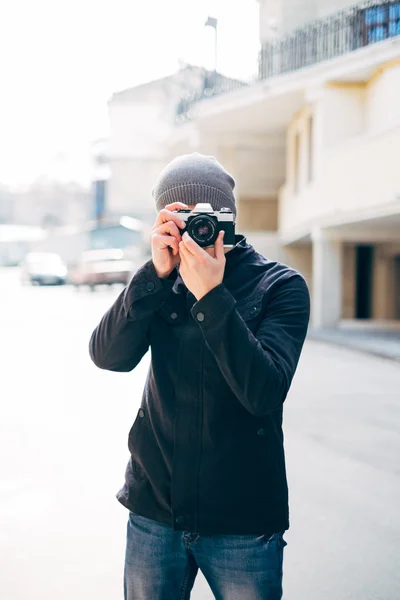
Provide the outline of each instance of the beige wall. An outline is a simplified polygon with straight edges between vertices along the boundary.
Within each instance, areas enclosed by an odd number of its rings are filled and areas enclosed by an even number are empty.
[[[366,127],[367,131],[374,132],[400,125],[400,59],[387,65],[374,76],[366,87]]]
[[[311,292],[313,282],[312,277],[312,244],[299,244],[297,245],[293,245],[283,248],[283,255],[282,259],[284,263],[297,270],[303,275],[307,282],[308,286]]]
[[[290,193],[290,186],[285,186],[280,197],[280,227],[284,233],[301,225],[308,225],[312,220],[339,216],[345,218],[346,213],[352,214],[360,210],[371,209],[399,201],[400,179],[399,159],[400,151],[400,126],[379,135],[362,137],[336,148],[322,159],[316,180],[296,196]]]
[[[310,106],[305,106],[295,118],[289,126],[287,133],[287,159],[286,163],[287,179],[285,185],[289,188],[291,194],[296,195],[310,183],[310,177],[311,171],[314,177],[314,162],[312,159],[312,152],[311,148],[315,148],[315,127],[313,111]]]
[[[365,94],[365,84],[342,84],[338,85],[332,84],[326,88],[320,102],[321,102],[323,125],[323,134],[321,144],[324,149],[329,149],[354,137],[362,134],[364,130]]]
[[[374,267],[374,280],[373,299],[374,313],[373,315],[375,319],[394,319],[399,317],[396,313],[395,282],[396,275],[395,270],[395,257],[400,255],[400,244],[381,244],[376,247]]]
[[[368,84],[330,84],[321,89],[317,102],[304,107],[294,118],[287,128],[287,180],[280,193],[279,211],[279,224],[283,233],[319,219],[354,211],[369,209],[394,202],[399,196],[400,184],[400,172],[398,158],[400,151],[400,59],[382,66],[371,78]],[[312,153],[309,152],[310,136],[308,130],[311,115],[313,119]],[[312,161],[312,179],[309,178],[310,161]]]
[[[240,198],[238,202],[238,215],[237,224],[238,228],[250,231],[264,231],[268,232],[273,231],[277,231],[278,225],[278,202],[276,198],[246,198]]]

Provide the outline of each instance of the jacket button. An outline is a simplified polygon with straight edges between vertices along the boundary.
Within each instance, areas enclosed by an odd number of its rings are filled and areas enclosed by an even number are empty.
[[[257,432],[258,435],[260,436],[264,436],[265,434],[265,430],[262,428],[260,428]]]
[[[142,418],[145,416],[145,413],[143,409],[140,409],[139,412],[139,417]]]
[[[184,517],[182,516],[178,516],[176,519],[176,523],[180,525],[183,525],[184,521]]]
[[[172,317],[170,318],[174,320],[177,319],[178,316],[177,313],[173,312],[170,316]]]
[[[146,290],[150,292],[154,290],[155,284],[153,282],[149,281],[148,283],[147,281],[145,288],[146,286]]]
[[[196,317],[199,322],[203,322],[205,318],[205,317],[204,313],[200,312],[198,313],[197,313]]]

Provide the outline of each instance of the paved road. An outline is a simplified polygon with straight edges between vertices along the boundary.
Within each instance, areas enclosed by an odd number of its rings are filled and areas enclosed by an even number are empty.
[[[21,288],[14,272],[0,272],[0,357],[1,364],[0,445],[0,591],[1,600],[122,600],[122,572],[127,512],[113,496],[122,483],[127,456],[127,435],[139,404],[148,358],[131,374],[116,374],[99,371],[90,362],[87,351],[89,334],[118,291],[78,293],[68,288]],[[287,403],[284,422],[291,509],[291,528],[286,534],[284,600],[398,600],[400,596],[400,366],[396,363],[309,341]],[[212,600],[212,595],[200,574],[191,597],[195,600]]]

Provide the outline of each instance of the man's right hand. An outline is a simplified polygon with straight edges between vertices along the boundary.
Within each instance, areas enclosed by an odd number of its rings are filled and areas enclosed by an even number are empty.
[[[186,225],[181,219],[177,213],[171,212],[175,210],[188,209],[188,205],[179,202],[168,205],[160,211],[152,231],[152,260],[158,277],[163,278],[168,277],[180,260],[179,249],[179,244],[181,240],[179,229],[184,229]]]

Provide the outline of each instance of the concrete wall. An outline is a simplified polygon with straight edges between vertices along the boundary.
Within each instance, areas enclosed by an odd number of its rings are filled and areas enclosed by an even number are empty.
[[[354,0],[259,0],[260,8],[260,41],[266,41],[277,35],[284,35],[288,34],[297,28],[305,25],[310,21],[330,15],[355,4]]]
[[[270,260],[284,262],[285,255],[279,238],[278,234],[274,233],[260,232],[255,232],[242,230],[239,232],[246,236],[248,242],[253,245],[258,252]]]
[[[345,319],[351,319],[355,318],[356,284],[356,259],[355,244],[345,244],[343,248],[343,273],[342,288],[343,298],[342,317]]]
[[[286,148],[282,145],[273,146],[271,150],[271,145],[263,147],[256,143],[251,147],[251,136],[246,145],[238,140],[234,151],[234,175],[237,181],[238,190],[247,197],[256,198],[274,197],[284,182],[284,175],[282,172],[282,166],[285,160]],[[226,155],[226,152],[222,155],[221,162],[224,166],[227,164],[224,159]],[[217,150],[217,158],[219,158],[219,147]]]
[[[277,198],[244,198],[240,197],[238,204],[238,217],[237,222],[238,228],[244,229],[248,231],[264,231],[266,232],[277,231],[278,225],[278,203]]]

